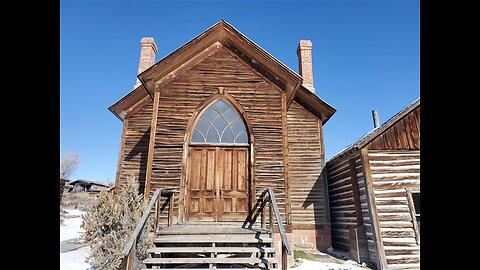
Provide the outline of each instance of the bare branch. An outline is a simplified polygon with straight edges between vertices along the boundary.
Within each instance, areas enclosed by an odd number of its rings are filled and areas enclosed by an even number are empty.
[[[66,152],[61,156],[60,163],[60,178],[67,179],[68,179],[78,166],[80,160],[79,155],[73,152]]]

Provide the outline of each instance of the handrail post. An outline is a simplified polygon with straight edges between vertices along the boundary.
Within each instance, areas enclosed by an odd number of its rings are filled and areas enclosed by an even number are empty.
[[[270,195],[269,198],[269,224],[270,234],[273,240],[274,233],[274,229],[273,214],[273,209]]]
[[[261,214],[261,227],[262,229],[266,229],[266,205],[265,194],[264,192],[261,196]]]
[[[162,190],[160,191],[160,195],[156,201],[155,206],[154,224],[154,234],[156,233],[158,225],[159,219],[160,203],[161,194]]]
[[[169,198],[169,204],[168,219],[168,223],[167,223],[169,227],[173,222],[173,216],[174,200],[174,193],[171,193],[171,194]]]

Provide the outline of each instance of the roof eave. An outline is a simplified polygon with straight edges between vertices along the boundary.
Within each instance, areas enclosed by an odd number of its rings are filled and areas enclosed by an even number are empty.
[[[296,100],[322,120],[322,125],[324,125],[333,115],[337,110],[332,106],[310,91],[302,85],[298,89],[295,96]]]
[[[144,86],[150,96],[153,96],[155,89],[155,82],[161,79],[188,59],[202,51],[215,42],[218,41],[227,47],[232,44],[244,54],[255,60],[266,70],[276,78],[281,80],[285,84],[284,89],[287,93],[288,97],[294,96],[302,82],[301,76],[277,59],[234,27],[224,20],[221,20],[172,52],[141,73],[137,76]]]

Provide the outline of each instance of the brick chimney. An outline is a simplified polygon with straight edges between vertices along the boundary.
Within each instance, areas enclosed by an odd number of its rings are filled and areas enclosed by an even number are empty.
[[[313,93],[315,93],[315,90],[313,82],[313,78],[312,55],[312,42],[309,40],[300,40],[297,50],[298,59],[299,63],[299,71],[300,75],[303,79],[303,85]]]
[[[137,75],[141,73],[151,66],[155,63],[155,57],[158,50],[157,46],[153,37],[143,37],[141,40],[141,50],[139,63]],[[141,84],[138,78],[137,79],[134,88],[136,88]]]

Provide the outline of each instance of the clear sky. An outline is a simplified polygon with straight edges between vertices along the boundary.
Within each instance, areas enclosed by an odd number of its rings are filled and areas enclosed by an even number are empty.
[[[317,95],[338,110],[324,126],[325,153],[327,159],[358,139],[373,128],[371,109],[378,109],[381,124],[420,96],[419,59],[419,0],[369,0],[281,1],[156,1],[60,0],[60,150],[77,152],[82,160],[71,179],[94,179],[114,182],[119,150],[122,124],[107,108],[132,90],[135,83],[140,51],[140,39],[145,36],[153,36],[158,46],[157,61],[220,20],[224,19],[286,65],[298,73],[298,62],[296,52],[299,39],[310,39],[313,43],[313,62],[314,82]]]

